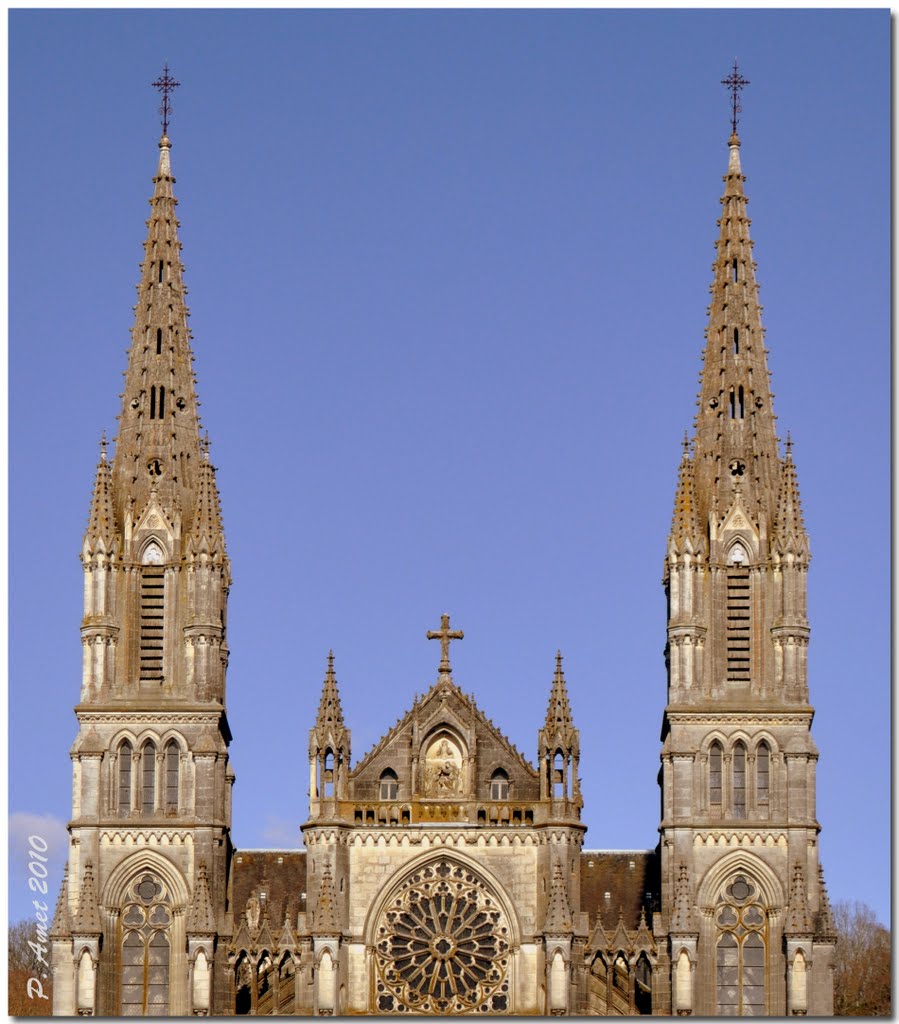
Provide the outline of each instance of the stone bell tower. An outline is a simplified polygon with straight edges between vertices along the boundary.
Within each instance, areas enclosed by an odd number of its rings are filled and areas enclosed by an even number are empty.
[[[668,609],[668,694],[662,729],[662,919],[671,959],[672,1012],[684,1015],[831,1014],[833,931],[819,860],[815,792],[818,753],[810,733],[813,713],[808,694],[806,584],[810,556],[790,441],[781,454],[772,401],[736,124],[737,90],[744,83],[736,69],[727,83],[734,90],[734,108],[697,415],[692,443],[684,442],[664,572]]]
[[[224,996],[224,964],[216,962],[216,936],[223,931],[231,847],[230,831],[232,774],[227,751],[231,737],[225,712],[226,608],[230,579],[214,468],[200,431],[167,124],[169,90],[176,85],[166,71],[163,78],[164,118],[114,456],[110,464],[103,442],[81,554],[84,574],[83,667],[73,765],[73,801],[67,874],[53,927],[54,1013],[68,1015],[209,1014]]]

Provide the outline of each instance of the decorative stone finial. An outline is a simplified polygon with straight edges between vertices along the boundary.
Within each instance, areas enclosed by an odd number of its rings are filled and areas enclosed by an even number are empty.
[[[452,672],[449,658],[449,641],[464,639],[464,632],[460,630],[450,631],[450,614],[442,614],[441,619],[441,629],[437,631],[427,631],[427,639],[439,639],[441,643],[441,659],[438,670],[441,675],[448,675]]]

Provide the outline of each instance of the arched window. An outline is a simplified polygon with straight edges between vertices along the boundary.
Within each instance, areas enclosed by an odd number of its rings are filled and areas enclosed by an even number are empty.
[[[510,793],[510,785],[508,775],[504,769],[498,768],[493,774],[490,781],[490,800],[508,800]]]
[[[733,343],[734,355],[739,354],[739,329],[735,327],[733,330]]]
[[[246,952],[242,951],[239,957],[235,969],[235,1015],[250,1015],[252,1008],[252,999],[251,986],[253,978],[252,968]]]
[[[552,783],[552,793],[555,798],[564,798],[566,795],[565,776],[564,757],[561,751],[556,751],[553,758]]]
[[[717,1012],[722,1015],[765,1015],[765,973],[767,934],[766,915],[760,904],[757,887],[744,875],[737,875],[725,889],[719,901],[716,917],[718,931],[716,972]]]
[[[121,1016],[167,1016],[169,1012],[170,927],[172,918],[170,897],[161,881],[155,875],[144,874],[131,887],[121,916],[122,930],[122,961]]]
[[[722,804],[722,749],[720,744],[716,741],[711,744],[709,755],[709,802],[711,810],[720,812]]]
[[[652,1015],[652,972],[650,963],[645,953],[642,953],[638,959],[635,970],[634,983],[634,1007],[639,1015]]]
[[[733,817],[743,819],[746,815],[746,751],[743,743],[739,742],[735,745],[733,752]]]
[[[129,741],[125,740],[121,745],[118,752],[118,810],[121,815],[126,815],[130,812],[132,805],[131,791],[132,783],[132,771],[133,749]]]
[[[738,261],[735,257],[732,261],[732,272],[733,282],[737,283],[738,279]]]
[[[329,749],[325,753],[322,784],[322,796],[327,797],[334,797],[334,752]]]
[[[274,1011],[272,1004],[273,1000],[273,976],[274,966],[270,956],[267,951],[263,951],[258,962],[256,976],[257,992],[256,1015],[272,1015]]]
[[[165,807],[167,811],[177,811],[179,806],[179,785],[180,749],[174,740],[170,740],[167,744],[165,750]]]
[[[764,812],[769,804],[770,751],[766,742],[762,741],[757,748],[756,757],[756,801],[760,812]]]
[[[142,747],[141,768],[141,810],[143,814],[153,814],[155,807],[156,759],[156,748],[152,742],[148,742]]]
[[[283,955],[279,965],[279,1014],[291,1013],[295,1002],[295,968],[292,955],[288,952]]]
[[[380,777],[380,782],[379,795],[381,800],[394,800],[398,799],[398,792],[399,788],[397,775],[392,769],[388,768],[383,771]]]
[[[734,419],[736,415],[736,409],[735,392],[733,386],[729,390],[729,418]]]
[[[742,385],[738,389],[738,406],[739,418],[743,420],[745,411],[744,402],[744,389]],[[160,415],[162,415],[161,411]],[[164,393],[163,398],[164,400]]]

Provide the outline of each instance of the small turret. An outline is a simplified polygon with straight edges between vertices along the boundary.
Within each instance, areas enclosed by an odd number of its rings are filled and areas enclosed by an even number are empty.
[[[334,667],[334,651],[329,651],[326,672],[315,726],[310,732],[309,750],[310,766],[310,817],[335,811],[335,801],[344,796],[350,761],[350,732],[345,726]]]
[[[579,787],[578,769],[579,763],[579,732],[574,726],[562,664],[562,653],[558,651],[556,657],[556,666],[551,689],[544,726],[538,733],[538,762],[541,768],[541,797],[559,804],[557,814],[579,817],[582,800]]]

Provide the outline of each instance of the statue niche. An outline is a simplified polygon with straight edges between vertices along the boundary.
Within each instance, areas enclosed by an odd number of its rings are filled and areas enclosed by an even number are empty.
[[[428,743],[425,756],[424,795],[428,797],[445,798],[458,797],[463,791],[462,753],[457,742],[448,733],[439,733]]]

